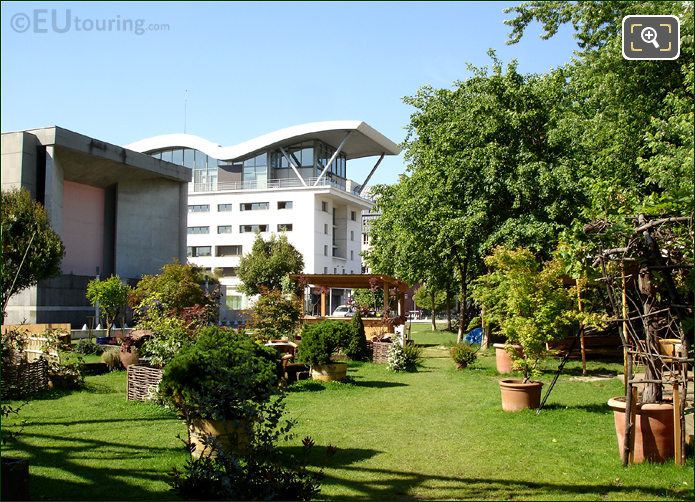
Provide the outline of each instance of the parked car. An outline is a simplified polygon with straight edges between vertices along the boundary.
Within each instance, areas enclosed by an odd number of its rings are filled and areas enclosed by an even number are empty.
[[[355,308],[348,305],[340,305],[335,309],[331,315],[331,317],[350,317],[354,316],[355,312]]]

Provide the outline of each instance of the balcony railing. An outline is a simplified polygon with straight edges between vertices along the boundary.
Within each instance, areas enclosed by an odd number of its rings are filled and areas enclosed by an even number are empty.
[[[299,188],[304,186],[300,180],[295,178],[285,178],[283,179],[272,179],[260,181],[254,181],[214,183],[210,182],[198,183],[193,183],[193,192],[213,192],[230,191],[253,190],[261,190],[287,188]],[[333,187],[346,192],[346,180],[342,179],[336,180],[322,177],[317,186],[320,187]],[[307,187],[313,187],[318,178],[305,178]],[[353,195],[358,195],[359,185],[356,189],[350,192]],[[370,200],[368,197],[360,196],[363,199]]]

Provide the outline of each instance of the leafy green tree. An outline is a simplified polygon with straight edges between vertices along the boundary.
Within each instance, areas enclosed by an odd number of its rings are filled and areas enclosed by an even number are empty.
[[[205,276],[200,268],[192,265],[173,262],[163,266],[160,273],[156,275],[146,275],[142,277],[133,291],[130,300],[133,309],[145,299],[156,293],[166,309],[172,310],[176,315],[180,315],[184,309],[198,305],[207,305],[214,300],[213,295],[209,295],[203,286],[207,281],[208,284],[215,280]]]
[[[118,275],[114,275],[105,280],[95,279],[91,280],[87,286],[86,297],[94,307],[98,304],[101,314],[105,317],[107,328],[107,334],[110,335],[112,327],[119,314],[125,309],[131,287],[124,283]]]
[[[10,297],[26,288],[36,285],[40,280],[56,276],[60,273],[60,264],[65,252],[62,242],[57,234],[51,229],[47,213],[41,204],[31,199],[28,190],[16,190],[2,191],[1,207],[2,219],[1,227],[2,249],[2,300],[3,318]]]
[[[367,288],[357,288],[352,290],[352,298],[355,304],[361,309],[372,310],[377,311],[383,308],[383,288],[377,287],[373,289]]]
[[[280,290],[283,285],[283,280],[287,275],[301,273],[304,266],[304,261],[300,252],[290,243],[285,235],[278,237],[272,234],[266,242],[259,233],[254,242],[251,252],[242,256],[237,273],[243,284],[238,289],[246,294],[253,295],[261,293],[263,289],[270,290]]]
[[[436,330],[436,313],[449,308],[449,299],[446,291],[438,290],[426,284],[419,287],[413,296],[413,299],[417,305],[432,312],[432,331]]]
[[[286,337],[292,338],[296,329],[298,328],[301,315],[301,304],[295,297],[291,297],[278,290],[264,290],[256,301],[251,310],[250,327],[254,329],[254,337],[264,341]]]

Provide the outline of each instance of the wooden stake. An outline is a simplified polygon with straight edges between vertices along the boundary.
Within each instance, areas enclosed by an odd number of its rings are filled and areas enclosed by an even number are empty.
[[[674,460],[676,465],[683,465],[682,452],[681,416],[681,408],[680,403],[681,399],[679,385],[678,381],[673,381],[673,414],[674,436]]]
[[[623,324],[622,328],[623,332],[623,336],[625,344],[629,343],[628,325],[627,316],[627,300],[626,283],[624,261],[621,261],[622,289],[622,312]],[[629,348],[626,344],[623,348],[624,364],[624,391],[627,395],[628,377],[628,357],[629,359],[628,350]]]
[[[587,372],[586,367],[586,352],[584,334],[584,325],[582,322],[579,327],[580,345],[582,364],[582,375],[586,376]],[[576,282],[578,305],[578,309],[580,313],[583,312],[583,307],[581,293],[581,284],[579,279],[574,280]]]
[[[636,423],[636,414],[637,408],[638,392],[636,386],[631,386],[631,402],[630,413],[631,433],[629,436],[629,463],[634,465],[635,451]]]

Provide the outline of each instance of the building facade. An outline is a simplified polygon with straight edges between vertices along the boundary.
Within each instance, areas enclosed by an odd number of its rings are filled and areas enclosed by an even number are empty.
[[[224,147],[192,135],[180,134],[153,137],[131,144],[129,148],[149,154],[158,159],[192,168],[193,177],[188,189],[187,253],[189,261],[213,272],[225,288],[221,320],[233,322],[236,311],[246,308],[250,300],[238,291],[239,280],[236,275],[240,257],[249,252],[258,232],[266,239],[272,234],[285,234],[290,242],[303,254],[305,266],[304,272],[314,274],[344,274],[361,273],[362,212],[370,209],[373,203],[361,191],[385,155],[397,155],[400,150],[397,145],[365,123],[358,121],[333,121],[305,124],[277,131],[234,146]],[[358,184],[348,178],[348,160],[372,156],[378,159],[364,183]],[[330,302],[334,308],[345,300],[343,291],[333,291]]]
[[[187,189],[192,173],[187,168],[57,127],[2,133],[2,190],[24,188],[45,207],[52,227],[64,242],[65,254],[61,264],[61,276],[44,281],[13,296],[8,304],[6,323],[69,323],[80,328],[95,311],[85,298],[86,284],[96,276],[105,277],[115,274],[126,280],[137,280],[144,274],[156,274],[163,265],[175,259],[186,261],[186,245]]]

